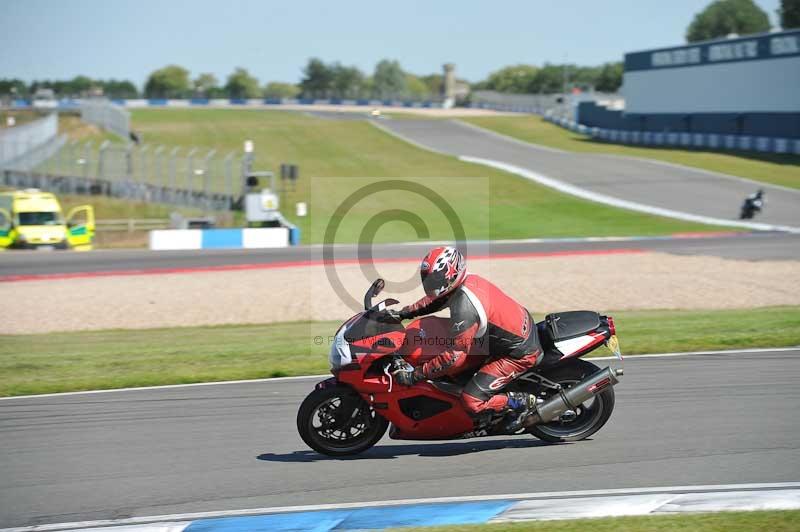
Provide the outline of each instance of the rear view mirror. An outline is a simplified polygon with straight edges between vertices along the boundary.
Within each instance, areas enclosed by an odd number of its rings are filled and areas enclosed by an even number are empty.
[[[372,296],[375,297],[380,294],[383,290],[385,286],[385,282],[382,278],[377,278],[373,283],[371,287]]]
[[[369,310],[372,306],[372,299],[376,296],[382,291],[385,286],[384,280],[380,278],[375,280],[367,291],[364,298],[364,309]]]

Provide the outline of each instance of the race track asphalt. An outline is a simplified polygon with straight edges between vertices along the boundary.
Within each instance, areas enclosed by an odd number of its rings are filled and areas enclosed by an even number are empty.
[[[208,250],[186,251],[100,250],[89,253],[77,252],[53,252],[17,251],[4,253],[0,262],[0,281],[9,276],[62,274],[88,272],[219,267],[253,264],[317,261],[322,259],[322,246],[300,246],[287,248],[260,250]],[[496,242],[468,243],[467,256],[485,256],[494,254],[545,253],[593,250],[638,249],[688,255],[707,255],[746,260],[800,260],[800,235],[777,233],[749,233],[734,236],[664,239],[655,238],[630,241],[570,242]],[[429,250],[431,243],[397,245],[376,245],[371,248],[372,256],[383,259],[419,259]],[[358,258],[359,251],[356,245],[336,246],[335,255],[337,259]]]
[[[316,381],[307,379],[0,400],[0,527],[190,512],[323,503],[564,490],[790,481],[800,480],[800,349],[796,351],[626,359],[626,374],[617,389],[617,407],[609,423],[590,440],[573,444],[546,445],[529,436],[444,442],[396,442],[385,438],[373,449],[355,459],[330,459],[308,450],[295,431],[295,417],[298,405]]]
[[[657,161],[599,154],[564,152],[508,139],[458,121],[446,120],[395,120],[382,122],[381,127],[423,146],[452,155],[485,158],[517,166],[598,193],[625,200],[687,213],[731,220],[737,219],[740,205],[745,197],[759,188],[765,189],[767,202],[763,213],[754,221],[800,227],[800,191],[740,180],[690,168],[670,165]]]

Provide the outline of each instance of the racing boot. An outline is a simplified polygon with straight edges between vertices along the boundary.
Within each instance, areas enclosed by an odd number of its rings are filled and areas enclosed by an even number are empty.
[[[524,421],[529,415],[535,412],[536,406],[539,401],[535,395],[523,392],[512,392],[507,392],[508,398],[508,406],[511,410],[508,416],[509,418],[505,426],[505,430],[509,433],[515,433],[521,428]]]

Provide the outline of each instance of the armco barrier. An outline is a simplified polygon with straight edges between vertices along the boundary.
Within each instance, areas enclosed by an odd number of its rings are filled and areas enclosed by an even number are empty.
[[[790,153],[800,155],[800,139],[782,138],[759,136],[701,133],[636,131],[609,129],[583,126],[567,120],[550,116],[544,116],[545,120],[565,128],[587,134],[593,138],[615,143],[628,144],[701,148],[746,151],[756,151],[764,153]]]
[[[300,233],[298,228],[292,227],[216,229],[187,229],[159,230],[149,231],[149,249],[154,250],[188,250],[211,249],[255,249],[278,248],[299,244]]]
[[[188,99],[177,99],[152,98],[148,99],[111,99],[112,103],[128,108],[157,107],[171,107],[208,106],[237,108],[242,106],[261,107],[269,107],[277,105],[339,105],[385,107],[438,108],[443,107],[443,103],[439,101],[373,100],[360,99],[356,100],[330,99],[290,99],[268,98],[246,99],[241,98],[223,99],[194,98]],[[80,106],[82,100],[66,99],[57,101],[57,110],[62,111],[73,110]],[[23,99],[11,101],[11,108],[31,108],[31,102]],[[532,109],[519,108],[514,110],[522,112],[536,112]]]

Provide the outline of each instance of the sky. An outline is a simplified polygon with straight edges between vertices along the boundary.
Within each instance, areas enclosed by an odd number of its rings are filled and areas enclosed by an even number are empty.
[[[397,2],[350,0],[83,0],[0,0],[0,78],[43,79],[68,79],[80,74],[98,79],[129,79],[141,87],[151,71],[171,63],[185,66],[193,75],[211,71],[222,83],[235,67],[245,67],[263,83],[270,81],[298,82],[310,56],[356,66],[369,74],[381,58],[398,59],[406,71],[422,75],[440,71],[445,62],[455,63],[458,77],[477,82],[496,69],[515,63],[542,64],[546,62],[592,65],[621,60],[625,52],[682,44],[691,18],[707,4],[708,0],[496,0],[492,1],[404,0]],[[775,26],[779,0],[756,0]]]

